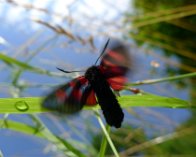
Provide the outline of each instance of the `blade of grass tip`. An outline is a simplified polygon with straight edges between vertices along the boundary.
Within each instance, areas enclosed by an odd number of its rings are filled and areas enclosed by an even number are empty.
[[[5,125],[7,125],[7,121],[9,114],[7,113],[5,114],[4,115],[2,119],[2,123],[0,123],[0,128],[4,126]]]
[[[51,76],[65,76],[65,74],[63,75],[57,74],[59,73],[51,72],[49,71],[41,68],[32,66],[27,63],[23,62],[20,61],[16,59],[9,56],[7,56],[4,54],[0,53],[0,60],[4,61],[5,62],[12,64],[10,65],[15,65],[19,67],[20,68],[19,72],[15,74],[15,78],[11,81],[13,82],[17,82],[19,77],[20,77],[22,71],[23,72],[25,70],[27,70],[35,73]]]
[[[109,144],[115,156],[115,157],[119,157],[119,155],[110,137],[101,119],[99,114],[98,110],[96,110],[94,109],[95,114],[102,129]]]
[[[183,79],[192,77],[196,77],[196,72],[192,72],[194,73],[189,73],[176,76],[162,78],[156,79],[146,80],[142,81],[138,81],[134,83],[129,83],[128,82],[127,87],[132,86],[142,85],[147,84],[153,84],[162,82],[171,81]]]
[[[56,136],[65,146],[67,148],[73,152],[71,153],[73,153],[79,157],[86,157],[82,152],[77,149],[72,145],[64,139],[60,138],[62,137]]]
[[[106,150],[107,146],[107,141],[106,136],[103,136],[102,139],[101,147],[100,150],[99,157],[104,157],[105,155]],[[109,134],[110,131],[110,126],[108,125],[106,125],[106,129]]]
[[[38,131],[39,130],[35,127],[21,122],[17,122],[12,120],[7,120],[5,121],[0,119],[0,128],[3,129],[8,129],[12,131],[19,132],[23,134],[30,135],[32,135],[36,137],[45,139],[45,135],[42,132]]]
[[[1,60],[5,62],[9,63],[13,65],[16,65],[25,69],[27,69],[37,71],[42,71],[38,68],[36,68],[30,65],[20,61],[16,59],[6,55],[2,53],[0,53],[0,60]]]
[[[1,150],[0,151],[0,157],[3,157],[3,154]]]

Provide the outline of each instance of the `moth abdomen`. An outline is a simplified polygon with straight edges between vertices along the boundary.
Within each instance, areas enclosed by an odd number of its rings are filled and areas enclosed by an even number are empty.
[[[99,67],[95,66],[93,66],[88,69],[87,70],[85,74],[86,80],[87,78],[89,82],[97,97],[98,102],[101,107],[102,110],[107,123],[111,126],[115,126],[117,128],[121,127],[121,124],[123,120],[124,116],[124,114],[116,98],[116,97],[110,87],[103,74],[100,72]]]

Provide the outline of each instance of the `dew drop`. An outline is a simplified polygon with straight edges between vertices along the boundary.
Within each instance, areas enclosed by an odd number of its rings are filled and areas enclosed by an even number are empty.
[[[28,110],[29,108],[28,104],[24,101],[19,101],[15,103],[15,105],[16,109],[23,112]]]

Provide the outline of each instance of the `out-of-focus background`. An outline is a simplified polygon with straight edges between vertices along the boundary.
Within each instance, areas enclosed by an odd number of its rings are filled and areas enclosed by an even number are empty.
[[[196,49],[196,2],[193,0],[142,0],[138,1],[134,0],[99,0],[95,1],[87,0],[44,0],[40,1],[36,0],[0,0],[0,53],[26,63],[32,66],[42,69],[50,71],[50,75],[43,73],[37,73],[22,69],[20,67],[14,66],[0,60],[0,98],[15,97],[22,97],[45,96],[55,85],[64,84],[72,78],[78,76],[78,73],[67,75],[57,71],[56,67],[68,70],[76,70],[85,69],[94,63],[108,38],[113,39],[120,39],[129,46],[133,62],[129,78],[129,82],[141,81],[147,79],[160,78],[182,74],[196,71],[196,57],[195,53]],[[195,126],[196,118],[194,109],[149,108],[141,107],[129,108],[125,111],[126,115],[122,128],[118,130],[112,129],[111,137],[121,156],[194,156],[196,153]],[[7,119],[24,124],[32,125],[36,122],[41,121],[45,126],[52,133],[72,142],[74,146],[88,156],[94,156],[99,153],[102,132],[93,112],[89,111],[82,111],[78,115],[65,118],[61,118],[48,114],[26,115],[21,115],[1,114],[0,119]],[[41,138],[35,135],[29,135],[17,129],[5,129],[0,123],[0,155],[7,157],[29,157],[38,156],[42,157],[63,156],[65,155],[49,140]],[[175,97],[186,100],[194,104],[195,102],[195,78],[190,78],[171,82],[167,82],[150,85],[142,85],[137,87],[147,92],[168,97]],[[105,153],[110,156],[113,154],[109,147]]]

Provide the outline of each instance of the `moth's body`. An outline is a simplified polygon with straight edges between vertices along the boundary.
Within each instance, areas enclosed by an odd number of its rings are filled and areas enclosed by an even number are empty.
[[[117,128],[121,127],[121,124],[123,120],[124,116],[124,114],[111,88],[110,87],[109,83],[106,80],[104,76],[101,72],[99,67],[95,66],[90,66],[92,67],[88,68],[85,74],[85,78],[89,81],[89,83],[94,91],[96,95],[99,106],[100,105],[107,123],[111,126],[115,126]]]

